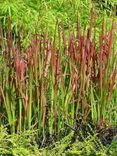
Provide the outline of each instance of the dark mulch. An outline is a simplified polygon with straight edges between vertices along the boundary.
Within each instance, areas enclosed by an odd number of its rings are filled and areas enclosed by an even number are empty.
[[[117,127],[110,127],[112,128],[104,129],[103,129],[99,131],[97,136],[98,136],[100,140],[103,145],[111,144],[114,139],[117,139],[117,137],[114,136],[117,136]]]
[[[91,123],[87,122],[90,124],[82,124],[81,121],[76,121],[76,123],[74,127],[73,127],[65,122],[65,126],[64,130],[62,130],[59,134],[59,135],[56,133],[52,135],[49,134],[49,131],[47,132],[45,137],[44,138],[36,137],[36,141],[40,149],[40,147],[46,147],[50,145],[54,147],[56,142],[57,141],[61,140],[64,137],[68,135],[70,131],[74,131],[74,134],[72,138],[71,139],[71,143],[69,144],[72,144],[77,140],[82,141],[89,136],[89,134],[93,136],[94,134],[95,133],[96,133],[98,138],[99,138],[101,142],[104,146],[109,145],[111,144],[114,139],[117,139],[117,137],[114,136],[117,136],[117,127],[115,127],[103,128],[97,131],[96,126]],[[67,147],[69,148],[70,145]]]

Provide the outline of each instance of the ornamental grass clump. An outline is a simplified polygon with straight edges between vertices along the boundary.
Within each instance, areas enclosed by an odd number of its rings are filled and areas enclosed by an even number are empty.
[[[0,84],[0,125],[7,125],[11,133],[22,131],[32,128],[39,129],[39,134],[43,134],[43,136],[47,134],[59,133],[62,128],[65,128],[64,122],[74,127],[76,122],[81,118],[81,124],[85,124],[89,120],[93,122],[96,126],[99,129],[108,124],[108,126],[117,124],[116,115],[117,100],[116,89],[117,62],[116,55],[114,48],[114,43],[115,23],[113,19],[111,29],[108,29],[106,20],[104,18],[98,36],[96,30],[96,19],[95,15],[91,14],[90,20],[88,28],[82,29],[78,20],[77,23],[77,30],[73,30],[71,25],[69,25],[68,35],[65,35],[64,29],[62,25],[58,23],[56,25],[54,38],[48,35],[48,31],[44,34],[35,34],[31,36],[30,45],[25,50],[22,46],[21,39],[20,24],[18,30],[18,37],[14,42],[11,27],[11,21],[8,17],[8,22],[7,45],[4,41],[2,27],[0,28],[2,48],[4,47],[2,58],[2,61],[4,65],[1,69]]]

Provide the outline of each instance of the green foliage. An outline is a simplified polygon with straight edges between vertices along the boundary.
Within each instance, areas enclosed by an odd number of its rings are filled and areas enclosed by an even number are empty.
[[[60,141],[55,144],[56,145],[50,146],[44,149],[40,149],[40,150],[44,156],[50,156],[48,155],[55,156],[86,156],[105,156],[116,155],[116,149],[117,147],[116,140],[113,140],[113,143],[111,145],[103,146],[100,141],[97,137],[95,133],[92,135],[89,134],[88,137],[83,139],[83,141],[80,141],[76,139],[76,141],[72,142],[73,133],[70,133],[69,135],[65,137]]]
[[[3,156],[8,156],[6,155],[15,156],[25,156],[27,155],[32,156],[36,155],[34,156],[41,156],[41,153],[39,153],[37,146],[34,139],[35,132],[31,130],[30,131],[26,131],[22,133],[16,134],[11,134],[13,135],[8,134],[7,129],[2,126],[0,128],[0,155]]]
[[[99,9],[101,14],[102,13],[108,14],[108,16],[112,16],[110,15],[115,14],[113,15],[117,14],[117,4],[116,0],[93,0],[95,7]]]
[[[22,133],[14,134],[8,134],[7,130],[4,126],[0,127],[0,155],[3,156],[9,156],[7,155],[14,156],[26,156],[24,155],[34,156],[32,155],[39,156],[63,156],[81,156],[85,155],[96,156],[100,155],[103,156],[111,156],[116,155],[117,144],[117,140],[116,135],[111,145],[103,146],[100,141],[97,137],[95,133],[94,132],[92,136],[89,132],[89,135],[85,138],[81,138],[84,140],[80,141],[76,138],[74,142],[73,141],[74,133],[72,132],[70,132],[67,136],[63,138],[59,141],[49,146],[49,147],[38,149],[36,144],[35,141],[35,134],[37,134],[37,132],[32,130],[29,130]],[[81,135],[82,137],[82,132]]]
[[[10,0],[12,1],[6,0],[2,0],[0,6],[0,18],[2,22],[5,29],[6,29],[7,25],[7,20],[8,16],[10,16],[12,21],[12,26],[15,32],[17,33],[17,28],[19,21],[22,31],[24,31],[24,26],[28,34],[33,33],[34,33],[35,29],[39,31],[40,29],[43,33],[46,29],[52,34],[55,27],[55,24],[57,19],[63,22],[65,26],[66,27],[67,27],[68,19],[74,24],[74,22],[77,16],[78,13],[80,18],[81,17],[83,24],[87,22],[88,15],[90,11],[92,4],[91,6],[91,1],[87,1],[85,0],[81,1],[73,0],[75,1],[67,0],[45,0],[41,1],[33,0],[35,1],[29,0]],[[83,12],[80,16],[80,14],[83,10]]]
[[[108,155],[112,156],[117,154],[117,135],[116,135],[113,140],[111,145],[109,146],[107,146],[107,151]]]
[[[31,33],[38,32],[41,30],[41,32],[46,32],[44,31],[48,30],[50,34],[54,35],[54,30],[56,22],[56,20],[61,21],[66,29],[68,29],[68,21],[69,19],[74,28],[75,26],[75,22],[78,16],[82,25],[85,26],[87,25],[89,18],[90,11],[93,6],[94,10],[96,5],[101,3],[92,3],[92,0],[65,0],[42,0],[44,1],[38,0],[9,0],[1,0],[0,5],[0,17],[4,29],[7,33],[7,20],[8,16],[10,16],[12,21],[12,27],[15,34],[17,34],[19,22],[22,32],[26,31],[26,38],[29,42],[29,37]],[[110,2],[108,3],[112,5],[113,7],[115,4],[114,0]],[[100,12],[99,9],[97,12],[99,11],[99,13],[103,14],[104,10]],[[96,17],[100,20],[103,16]],[[108,13],[109,8],[105,7]]]

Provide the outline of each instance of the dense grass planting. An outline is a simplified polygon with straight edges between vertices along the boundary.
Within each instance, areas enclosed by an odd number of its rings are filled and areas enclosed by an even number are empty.
[[[82,116],[82,123],[85,123],[89,118],[100,128],[105,125],[114,125],[117,123],[116,114],[116,102],[117,98],[116,79],[117,68],[116,65],[116,54],[114,50],[114,37],[115,25],[113,20],[110,30],[107,30],[106,21],[103,20],[102,25],[98,39],[98,44],[95,39],[96,37],[95,18],[91,15],[89,27],[88,29],[82,31],[79,23],[77,22],[77,32],[76,34],[69,24],[69,32],[67,37],[64,33],[64,30],[61,25],[56,24],[55,36],[53,39],[46,34],[42,35],[38,34],[33,35],[28,49],[22,49],[20,39],[20,29],[17,41],[14,43],[12,39],[11,21],[8,18],[8,35],[7,44],[4,44],[4,39],[2,40],[5,50],[1,59],[3,67],[2,66],[1,84],[0,88],[1,92],[1,124],[8,124],[11,132],[20,131],[31,128],[31,126],[37,127],[44,135],[47,128],[50,134],[55,132],[59,132],[66,122],[71,125],[75,125],[75,119],[78,120],[80,115]],[[56,40],[56,33],[59,37],[57,44]]]
[[[6,0],[1,2],[0,9],[0,17],[1,21],[0,26],[0,155],[57,155],[114,155],[116,154],[117,137],[116,139],[117,130],[117,46],[116,19],[113,7],[117,4],[113,1],[98,2],[84,0],[79,2],[75,0],[72,3],[71,0],[39,1],[28,1],[19,0],[10,2]],[[109,11],[106,7],[109,7]]]

